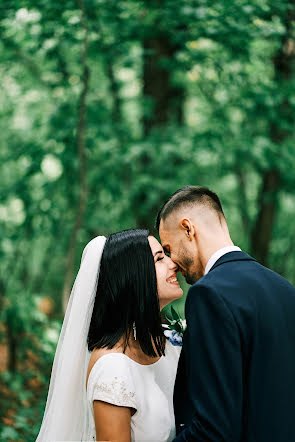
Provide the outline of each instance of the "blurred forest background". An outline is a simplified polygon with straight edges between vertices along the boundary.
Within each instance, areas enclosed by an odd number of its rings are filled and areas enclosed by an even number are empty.
[[[133,227],[153,227],[158,208],[173,191],[187,184],[205,185],[220,194],[234,242],[265,265],[271,267],[295,284],[295,173],[294,125],[295,111],[295,0],[76,0],[53,1],[39,0],[2,0],[0,8],[0,269],[0,441],[34,441],[41,424],[55,349],[72,283],[78,269],[83,248],[94,236]],[[178,310],[183,314],[183,300]]]

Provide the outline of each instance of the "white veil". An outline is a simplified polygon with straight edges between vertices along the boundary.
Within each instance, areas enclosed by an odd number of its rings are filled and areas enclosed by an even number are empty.
[[[89,430],[90,424],[86,392],[86,380],[87,370],[91,354],[87,347],[87,337],[94,304],[101,258],[106,239],[102,236],[97,236],[88,243],[83,252],[79,271],[72,289],[65,315],[55,355],[52,370],[47,400],[42,423],[36,442],[69,441],[82,441]]]

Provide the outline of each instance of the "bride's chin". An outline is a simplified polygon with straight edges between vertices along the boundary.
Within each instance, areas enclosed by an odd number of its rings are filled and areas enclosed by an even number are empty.
[[[176,292],[173,297],[173,301],[174,300],[181,298],[183,295],[183,291],[181,288],[176,295]]]

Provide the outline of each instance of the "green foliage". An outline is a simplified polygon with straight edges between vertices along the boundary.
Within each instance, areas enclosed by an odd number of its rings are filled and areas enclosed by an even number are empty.
[[[147,227],[152,231],[158,209],[173,191],[186,184],[201,184],[209,187],[220,195],[233,240],[239,246],[295,283],[294,275],[295,215],[294,178],[295,158],[294,143],[295,79],[294,6],[290,1],[254,0],[247,1],[167,0],[160,1],[116,0],[90,0],[55,2],[39,0],[5,0],[0,11],[1,88],[0,93],[0,263],[0,340],[8,351],[9,367],[1,373],[0,440],[35,440],[42,419],[55,347],[63,318],[62,295],[66,273],[72,269],[71,282],[78,268],[83,247],[94,236],[133,227]],[[179,315],[184,316],[184,297],[173,304]],[[71,240],[74,245],[73,265],[69,258]],[[171,305],[164,312],[173,319]],[[186,293],[188,286],[182,281]]]

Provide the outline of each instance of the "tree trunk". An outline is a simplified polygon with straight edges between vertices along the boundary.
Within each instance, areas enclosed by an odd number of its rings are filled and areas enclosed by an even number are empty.
[[[258,199],[258,203],[259,209],[257,217],[252,233],[251,241],[252,247],[252,254],[263,264],[267,266],[271,239],[277,211],[277,205],[280,187],[280,170],[274,165],[263,173],[261,189]],[[294,73],[295,51],[292,26],[295,18],[295,2],[293,0],[286,12],[285,22],[286,32],[282,37],[281,47],[277,52],[273,59],[276,81],[281,90],[287,90],[287,86],[288,81],[292,81]],[[288,94],[277,107],[277,118],[270,123],[270,138],[277,146],[277,151],[279,152],[284,142],[292,133],[294,125],[294,117],[292,109],[290,105]],[[282,121],[287,124],[282,125]]]
[[[121,121],[121,101],[119,95],[119,86],[117,82],[115,77],[114,70],[111,58],[109,54],[106,54],[105,58],[106,72],[108,76],[110,83],[110,92],[112,99],[112,119],[115,124],[116,124]]]
[[[143,84],[144,106],[142,120],[144,138],[148,137],[153,130],[159,128],[165,128],[170,122],[179,125],[183,124],[183,114],[184,90],[179,86],[175,86],[172,79],[173,75],[171,64],[180,46],[171,43],[171,37],[167,34],[159,34],[154,37],[148,36],[143,42],[144,55],[143,56]],[[152,231],[153,229],[153,219],[149,213],[146,213],[145,207],[145,203],[147,199],[147,189],[138,191],[134,202],[134,206],[143,207],[143,211],[138,210],[136,216],[136,225],[140,228],[147,228]],[[139,160],[139,168],[143,170],[148,169],[151,160],[148,152],[142,154]],[[158,207],[157,203],[149,212],[156,213]]]
[[[250,237],[251,225],[249,211],[248,207],[248,203],[246,191],[246,178],[242,168],[238,163],[235,168],[235,172],[237,180],[239,191],[240,197],[239,202],[239,206],[242,223],[244,229],[244,233],[248,238]]]
[[[143,132],[146,137],[154,127],[166,125],[170,120],[180,124],[183,124],[183,111],[184,91],[179,87],[172,85],[172,72],[169,64],[179,48],[169,42],[168,36],[159,36],[156,38],[145,39],[143,43],[144,53],[143,91],[144,97],[144,103],[147,107],[143,113]]]
[[[252,235],[252,254],[256,257],[258,261],[265,265],[267,264],[267,260],[269,253],[269,249],[277,207],[277,196],[279,188],[279,174],[278,170],[274,169],[273,170],[269,170],[264,173],[261,191],[260,191],[258,204],[259,206],[259,211],[254,229]]]
[[[8,369],[11,373],[16,371],[17,357],[18,339],[21,337],[17,336],[16,336],[15,332],[11,327],[9,321],[7,321],[5,325],[6,325],[7,346],[8,346]]]

